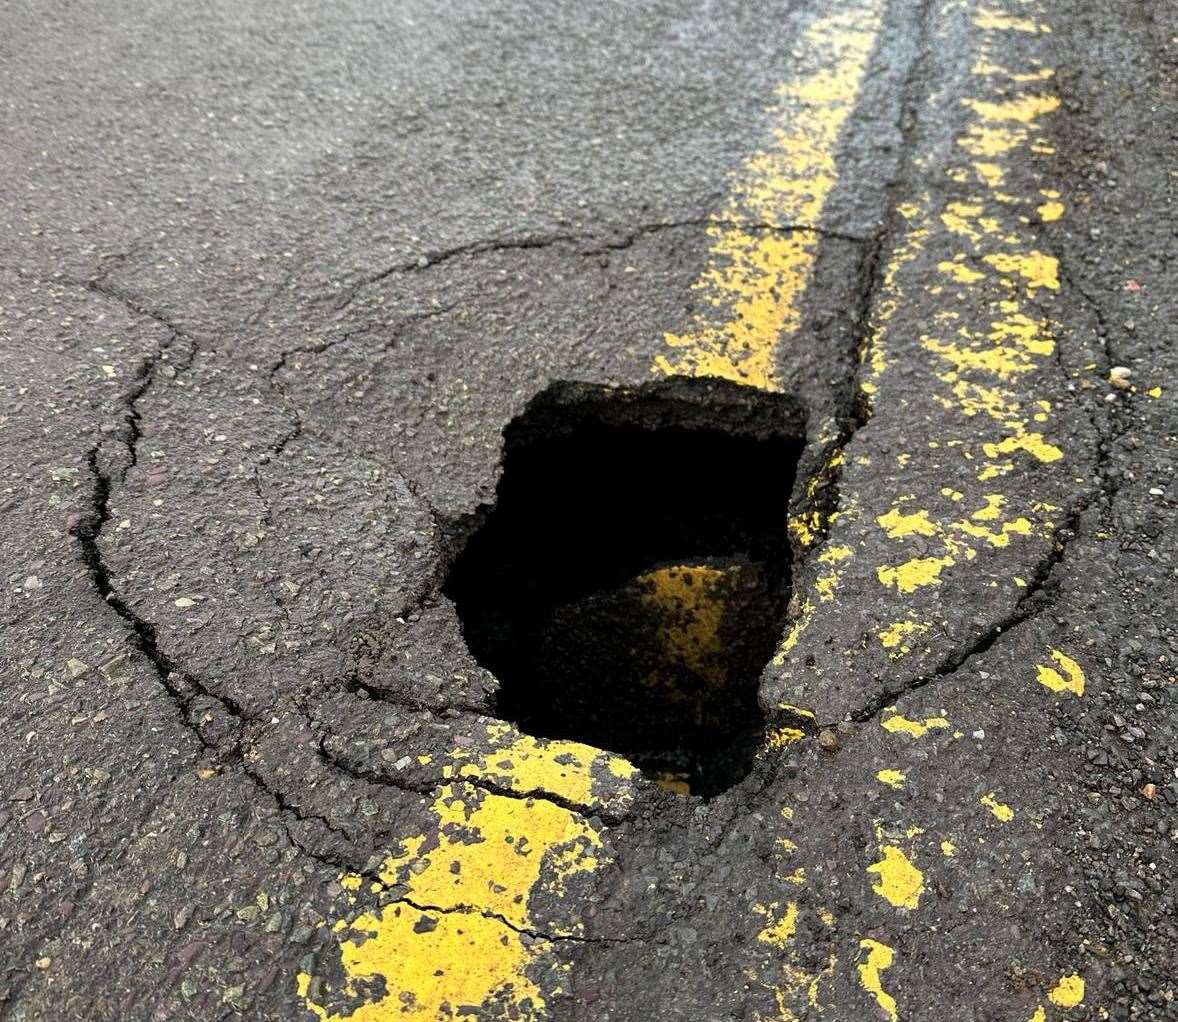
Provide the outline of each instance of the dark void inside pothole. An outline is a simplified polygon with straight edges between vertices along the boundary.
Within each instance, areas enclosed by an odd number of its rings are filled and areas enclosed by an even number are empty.
[[[748,771],[764,730],[757,699],[758,678],[780,639],[791,582],[786,510],[803,441],[803,412],[790,398],[718,380],[675,379],[627,389],[562,382],[541,393],[505,431],[503,469],[493,509],[479,516],[443,587],[457,607],[469,649],[500,681],[498,714],[534,736],[579,740],[623,755],[668,789],[710,797],[738,782]]]

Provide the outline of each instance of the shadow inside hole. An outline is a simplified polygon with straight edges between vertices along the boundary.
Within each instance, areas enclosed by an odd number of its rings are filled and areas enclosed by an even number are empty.
[[[456,605],[471,653],[500,680],[499,715],[535,736],[578,740],[622,754],[667,788],[711,797],[747,774],[764,730],[756,695],[759,677],[780,639],[791,580],[786,511],[804,435],[804,412],[789,398],[718,380],[675,379],[627,389],[561,382],[541,393],[505,431],[503,470],[495,505],[468,539],[443,588]]]

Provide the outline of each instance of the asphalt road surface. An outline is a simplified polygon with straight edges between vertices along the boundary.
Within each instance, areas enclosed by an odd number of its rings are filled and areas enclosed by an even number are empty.
[[[3,607],[0,641],[0,1018],[39,1019],[1005,1020],[1178,1019],[1174,879],[1178,795],[1174,519],[1178,6],[1159,0],[832,0],[704,3],[55,3],[0,11],[0,429]]]

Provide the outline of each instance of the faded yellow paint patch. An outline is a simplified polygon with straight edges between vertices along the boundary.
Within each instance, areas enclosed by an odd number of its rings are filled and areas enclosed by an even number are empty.
[[[877,874],[878,880],[873,883],[873,890],[896,908],[916,909],[924,889],[923,874],[899,847],[892,845],[884,845],[880,847],[881,859],[867,867],[867,872]]]
[[[1060,219],[1063,215],[1065,211],[1065,207],[1063,203],[1058,201],[1050,200],[1041,204],[1037,208],[1037,212],[1040,218],[1044,222],[1054,222]]]
[[[1036,21],[1031,18],[1015,16],[996,10],[988,8],[981,8],[976,13],[973,20],[978,27],[984,30],[1015,31],[1031,34],[1044,33],[1050,33],[1051,29],[1048,25]]]
[[[910,620],[904,620],[895,622],[877,633],[882,646],[892,651],[891,658],[896,658],[910,652],[909,639],[928,630],[928,625]]]
[[[758,934],[758,940],[782,949],[794,935],[797,927],[798,907],[794,901],[786,904],[784,911],[780,911],[777,902],[772,902],[767,905],[756,904],[752,909],[767,920],[765,927]]]
[[[953,842],[946,839],[940,842],[940,848],[942,853],[945,857],[950,858],[954,856],[956,852],[956,846]]]
[[[1034,1013],[1028,1020],[1028,1022],[1046,1022],[1046,1014],[1042,1005],[1038,1005]]]
[[[1054,1004],[1065,1009],[1074,1007],[1082,1003],[1085,995],[1085,984],[1083,978],[1076,973],[1062,977],[1049,994],[1049,1000]]]
[[[1024,94],[1012,99],[995,102],[968,98],[961,101],[974,110],[982,120],[993,122],[1005,122],[1012,121],[1024,124],[1030,124],[1045,114],[1055,111],[1060,105],[1060,97],[1050,94]]]
[[[1037,665],[1037,681],[1053,692],[1069,692],[1077,696],[1084,696],[1085,676],[1080,664],[1057,649],[1050,649],[1051,659],[1064,670],[1062,674],[1054,668],[1043,664]]]
[[[948,729],[949,721],[943,717],[931,717],[918,721],[909,719],[899,714],[894,713],[881,721],[881,726],[886,730],[892,733],[903,733],[915,738],[923,737],[928,731],[935,729]]]
[[[884,769],[877,772],[876,776],[879,781],[893,788],[899,789],[903,786],[906,780],[906,773],[897,769]]]
[[[872,995],[890,1022],[898,1022],[897,1005],[895,998],[883,989],[881,974],[893,965],[895,957],[894,949],[870,938],[865,938],[860,941],[860,948],[867,952],[866,960],[857,966],[862,987]]]
[[[654,359],[656,373],[720,377],[770,390],[781,389],[776,361],[778,344],[801,326],[800,297],[808,283],[819,246],[818,226],[828,197],[838,178],[835,151],[843,126],[854,107],[880,25],[881,0],[868,0],[814,19],[800,42],[798,52],[822,54],[821,65],[804,69],[779,87],[776,105],[769,112],[774,122],[772,146],[751,156],[733,176],[728,201],[708,231],[711,241],[707,268],[695,286],[705,308],[686,332],[665,334],[669,352]]]
[[[1009,822],[1014,818],[1015,812],[1010,806],[998,801],[994,792],[990,792],[980,798],[980,803],[984,806],[1001,822]]]

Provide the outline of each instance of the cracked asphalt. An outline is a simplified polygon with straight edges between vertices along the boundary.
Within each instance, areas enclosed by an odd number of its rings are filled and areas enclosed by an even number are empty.
[[[1048,1020],[1177,1018],[1174,872],[1178,822],[1174,485],[1178,7],[1137,0],[824,0],[809,4],[370,4],[49,4],[4,11],[0,294],[3,622],[0,632],[0,1019],[383,1019]],[[555,382],[614,387],[622,402],[665,379],[722,380],[796,400],[807,421],[787,518],[792,584],[777,650],[758,681],[759,741],[746,776],[710,798],[569,734],[537,738],[497,716],[501,683],[470,652],[445,582],[464,545],[495,504],[506,427]],[[668,617],[656,640],[686,663],[718,647],[705,598],[715,564],[651,564],[639,603]],[[662,499],[689,515],[718,473],[703,458]],[[554,557],[572,573],[601,541],[575,516]]]

